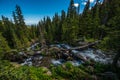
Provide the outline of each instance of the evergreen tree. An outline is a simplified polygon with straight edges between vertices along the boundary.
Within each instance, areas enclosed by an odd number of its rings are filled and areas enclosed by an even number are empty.
[[[82,14],[84,18],[87,14],[88,14],[90,6],[90,0],[88,0],[86,5],[85,6]]]
[[[93,28],[94,26],[93,31],[93,38],[95,39],[99,39],[99,36],[100,38],[98,31],[99,33],[99,29],[100,27],[99,26],[100,24],[99,9],[100,9],[98,0],[97,1],[95,5],[93,10],[94,14],[93,19]],[[99,27],[99,28],[98,28],[98,27]]]
[[[77,14],[76,9],[74,5],[74,0],[70,0],[70,3],[68,8],[67,17],[70,18],[75,18],[76,12]]]
[[[39,38],[41,45],[42,49],[44,47],[46,47],[46,40],[47,34],[45,30],[45,19],[44,17],[44,21],[40,21],[38,25],[39,29],[40,36],[39,37]]]
[[[0,60],[2,56],[3,58],[4,53],[10,50],[10,49],[5,38],[3,37],[1,33],[0,34]]]
[[[60,25],[60,18],[58,14],[59,13],[55,13],[55,15],[54,15],[52,24],[54,25],[52,25],[53,27],[54,32],[53,30],[54,34],[53,37],[54,35],[54,40],[56,41],[60,41],[61,39],[61,33],[62,29]],[[58,35],[59,35],[59,36],[58,37]]]
[[[15,9],[16,15],[16,17],[13,11],[14,22],[15,20],[15,23],[17,19],[18,20],[18,24],[21,26],[25,26],[24,18],[22,14],[22,12],[20,6],[16,5],[16,11]]]
[[[13,12],[13,16],[14,22],[17,26],[18,24],[18,22],[17,17],[14,11]]]
[[[113,48],[111,49],[115,49],[113,50],[117,53],[113,60],[113,66],[115,66],[116,68],[117,64],[118,59],[119,61],[120,55],[120,51],[119,46],[120,48],[119,44],[120,46],[119,42],[120,44],[120,35],[119,37],[120,31],[120,24],[119,26],[120,22],[120,9],[119,4],[120,6],[120,1],[118,0],[112,0],[110,1],[110,5],[109,18],[110,18],[108,22],[108,27],[110,27],[110,32],[111,32],[113,33],[109,34],[113,36],[110,36],[111,41],[112,39],[111,43],[113,43],[111,47]]]
[[[88,0],[87,4],[86,4],[82,14],[80,17],[79,23],[80,27],[80,29],[79,29],[81,33],[84,37],[88,38],[92,36],[92,30],[93,32],[92,28],[93,30],[93,25],[92,14],[89,8],[90,8],[90,1]]]
[[[107,23],[109,14],[108,15],[109,9],[109,4],[108,0],[104,0],[102,4],[100,6],[100,10],[99,15],[101,24],[107,25],[105,24]],[[93,14],[93,16],[94,16],[94,15]]]
[[[14,24],[7,19],[9,18],[7,18],[3,16],[2,15],[2,20],[4,24],[3,26],[5,27],[5,30],[3,31],[2,32],[3,35],[6,39],[10,48],[17,48],[21,47],[20,44],[20,40],[19,42],[17,35],[16,36],[15,31]],[[19,45],[17,45],[18,43]]]
[[[52,25],[52,21],[51,21],[50,17],[47,17],[46,21],[45,22],[45,26],[46,36],[47,34],[46,39],[48,42],[49,43],[53,42],[53,37],[54,35],[53,30],[54,30]]]
[[[25,26],[24,18],[22,14],[22,10],[21,10],[20,6],[16,5],[16,8],[14,13],[13,11],[13,16],[16,27],[16,32],[15,32],[20,40],[23,46],[28,46],[28,44],[30,37],[28,36],[29,34],[28,35],[29,32],[26,25]]]
[[[64,10],[62,10],[61,13],[61,23],[62,21],[61,25],[65,20],[66,18],[66,14]]]

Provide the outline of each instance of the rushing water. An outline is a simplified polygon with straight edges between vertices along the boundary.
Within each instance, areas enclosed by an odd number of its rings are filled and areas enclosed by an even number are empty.
[[[111,57],[108,57],[108,56],[104,54],[104,52],[98,49],[99,50],[91,49],[93,48],[88,48],[88,49],[80,51],[78,50],[73,50],[71,51],[75,54],[79,54],[85,58],[83,59],[88,59],[89,58],[94,60],[98,62],[105,63],[110,63],[111,61]],[[60,48],[62,48],[63,45],[64,45],[64,48],[68,49],[73,48],[68,45],[65,44],[57,44],[56,46]],[[61,47],[61,45],[62,45],[62,46]]]
[[[77,66],[78,66],[82,63],[84,63],[80,60],[76,60],[70,61],[66,61],[63,59],[59,59],[57,60],[53,59],[52,58],[51,63],[55,65],[55,66],[63,64],[67,62],[70,62],[72,65]]]
[[[37,45],[38,47],[39,43],[36,43],[27,48],[28,52],[30,50],[34,50],[36,47]]]
[[[73,55],[74,54],[77,54],[81,56],[86,60],[91,59],[97,62],[98,62],[102,63],[107,64],[112,62],[112,59],[106,55],[104,54],[105,53],[100,50],[95,50],[91,48],[88,48],[88,49],[80,51],[76,50],[72,50]],[[58,60],[54,59],[51,59],[51,63],[54,65],[60,65],[64,63],[69,62],[73,65],[76,66],[78,66],[82,63],[84,62],[82,60],[78,60],[66,61],[63,59],[56,59]],[[39,61],[44,57],[40,55],[36,56],[32,56],[25,60],[24,63],[20,64],[23,65],[29,65],[29,66],[33,65],[33,59]],[[55,46],[59,48],[69,49],[72,47],[66,44],[52,44],[54,45],[50,45],[52,46],[50,47]],[[29,48],[33,50],[34,48],[35,50],[35,47],[40,43],[37,43],[35,44],[30,47]],[[39,50],[38,52],[40,52]]]

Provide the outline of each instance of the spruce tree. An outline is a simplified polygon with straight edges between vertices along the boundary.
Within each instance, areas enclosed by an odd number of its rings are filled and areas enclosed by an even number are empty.
[[[2,56],[3,58],[4,53],[10,50],[10,49],[6,40],[2,35],[0,32],[0,60]]]
[[[14,11],[13,12],[13,17],[15,25],[18,25],[18,22],[17,17]]]
[[[70,3],[68,8],[67,17],[70,18],[75,18],[76,12],[77,14],[76,9],[74,5],[74,0],[70,0]]]
[[[20,40],[22,44],[24,47],[27,46],[28,46],[28,42],[30,38],[28,35],[30,34],[28,34],[29,32],[26,25],[25,26],[24,18],[22,14],[22,10],[21,10],[20,6],[16,5],[15,13],[14,11],[13,13],[13,17],[16,27],[16,32],[15,32]]]
[[[15,9],[16,14],[16,20],[14,17],[15,20],[13,21],[18,20],[18,24],[21,26],[25,26],[24,18],[22,14],[22,12],[20,6],[16,5],[16,11]],[[13,16],[15,16],[14,14],[13,12]]]

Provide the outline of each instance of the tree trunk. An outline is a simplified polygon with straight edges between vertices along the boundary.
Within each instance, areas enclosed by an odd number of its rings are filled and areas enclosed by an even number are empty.
[[[119,49],[113,60],[113,64],[112,62],[113,66],[113,67],[117,68],[117,63],[120,57],[120,51]]]

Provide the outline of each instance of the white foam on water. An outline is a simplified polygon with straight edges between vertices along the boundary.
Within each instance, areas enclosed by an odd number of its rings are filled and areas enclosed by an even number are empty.
[[[80,51],[74,50],[71,51],[74,53],[78,53]]]
[[[82,62],[74,60],[75,61],[67,61],[69,62],[74,66],[79,66]]]
[[[73,50],[71,51],[74,53],[78,54],[83,57],[83,58],[87,60],[88,58],[91,59],[92,59],[97,62],[104,63],[105,64],[112,63],[112,59],[108,57],[100,50],[96,50],[96,52],[94,52],[94,50],[89,48],[89,49],[83,51]]]
[[[59,65],[63,63],[59,60],[52,59],[52,61],[51,59],[52,64],[57,65]]]

